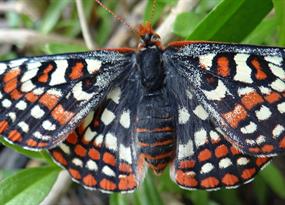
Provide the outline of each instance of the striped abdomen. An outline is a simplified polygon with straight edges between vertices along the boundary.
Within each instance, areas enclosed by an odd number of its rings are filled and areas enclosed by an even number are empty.
[[[136,127],[135,130],[137,137],[141,154],[143,154],[146,161],[155,173],[160,173],[168,164],[173,158],[175,154],[175,148],[176,142],[175,140],[174,119],[171,113],[171,107],[169,103],[169,99],[165,93],[160,92],[158,93],[145,95],[138,108]]]

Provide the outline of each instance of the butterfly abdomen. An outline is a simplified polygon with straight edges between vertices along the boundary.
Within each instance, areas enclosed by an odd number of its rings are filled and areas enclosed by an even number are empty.
[[[152,168],[155,173],[159,173],[164,170],[164,169],[173,158],[175,153],[175,145],[176,147],[175,134],[174,119],[172,115],[171,107],[169,103],[169,99],[165,93],[161,90],[157,92],[147,95],[146,94],[139,105],[137,116],[136,126],[135,130],[139,144],[140,152],[144,157],[150,168]]]

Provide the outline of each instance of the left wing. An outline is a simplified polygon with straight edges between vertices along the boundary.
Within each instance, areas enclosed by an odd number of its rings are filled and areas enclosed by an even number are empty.
[[[274,48],[244,45],[224,44],[205,42],[198,43],[184,42],[170,44],[164,53],[164,60],[167,68],[175,68],[174,71],[191,85],[195,96],[207,111],[212,119],[221,129],[225,134],[227,140],[232,143],[242,151],[248,154],[256,156],[272,156],[285,151],[285,63],[285,50],[281,48]]]
[[[66,138],[66,136],[88,113],[93,108],[99,103],[107,93],[112,85],[117,81],[119,77],[125,78],[132,67],[132,59],[133,51],[97,50],[92,52],[73,54],[67,54],[48,56],[25,58],[10,61],[0,62],[0,134],[8,141],[19,145],[28,149],[34,149],[34,150],[53,147]]]

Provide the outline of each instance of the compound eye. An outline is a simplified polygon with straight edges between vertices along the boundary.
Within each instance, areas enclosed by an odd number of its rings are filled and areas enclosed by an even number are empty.
[[[160,41],[160,36],[156,34],[153,34],[151,37],[151,41],[154,42]]]

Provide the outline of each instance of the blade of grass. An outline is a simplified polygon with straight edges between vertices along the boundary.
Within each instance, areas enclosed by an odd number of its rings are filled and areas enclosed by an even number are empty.
[[[277,23],[279,31],[279,42],[278,42],[280,46],[285,46],[285,11],[284,13],[285,5],[285,1],[279,0],[273,0],[273,4],[274,4],[275,11],[277,18]]]

